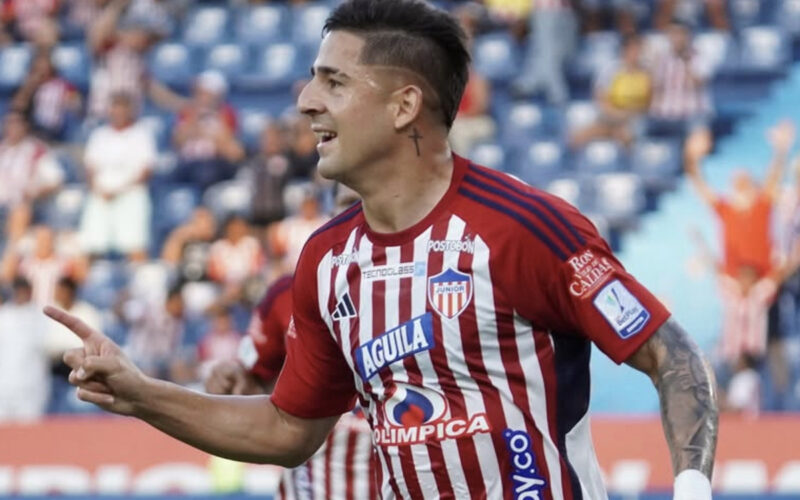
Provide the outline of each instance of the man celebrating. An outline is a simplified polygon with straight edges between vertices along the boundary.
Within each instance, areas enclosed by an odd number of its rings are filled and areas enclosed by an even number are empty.
[[[177,438],[218,456],[295,466],[314,454],[338,419],[358,401],[368,417],[378,460],[378,488],[383,498],[494,498],[597,499],[606,496],[590,439],[588,423],[589,358],[592,341],[617,363],[626,362],[650,376],[660,394],[663,422],[675,469],[675,499],[708,499],[717,431],[716,387],[702,354],[661,304],[620,265],[589,221],[562,200],[451,154],[446,140],[467,78],[468,57],[461,29],[453,18],[419,0],[351,0],[340,5],[327,20],[323,42],[297,107],[308,116],[319,139],[319,173],[352,187],[363,199],[311,236],[299,260],[293,287],[293,321],[286,338],[287,359],[272,396],[207,396],[144,376],[110,340],[63,312],[50,308],[46,312],[81,336],[85,347],[65,354],[80,398],[113,412],[136,416]]]

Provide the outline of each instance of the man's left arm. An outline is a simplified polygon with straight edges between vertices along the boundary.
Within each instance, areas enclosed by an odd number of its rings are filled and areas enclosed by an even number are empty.
[[[696,472],[684,471],[698,471],[710,481],[712,472],[718,431],[718,411],[715,379],[708,363],[700,349],[674,319],[669,319],[625,362],[631,366],[649,375],[657,389],[659,395],[663,427],[670,450],[674,472],[676,476],[675,499],[710,498],[710,485]],[[702,491],[708,490],[707,497]]]

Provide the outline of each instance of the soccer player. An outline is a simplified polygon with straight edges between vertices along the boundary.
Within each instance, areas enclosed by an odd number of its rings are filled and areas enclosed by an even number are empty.
[[[715,384],[702,353],[657,299],[624,270],[588,220],[565,202],[501,173],[481,167],[450,153],[446,138],[467,78],[469,58],[461,29],[452,17],[419,0],[348,0],[336,8],[328,19],[311,79],[297,100],[319,138],[319,173],[348,185],[361,195],[362,202],[333,219],[310,238],[299,260],[293,286],[293,320],[286,337],[287,359],[271,396],[209,396],[144,376],[110,340],[64,312],[49,307],[46,312],[75,331],[85,346],[64,355],[80,398],[113,412],[138,417],[175,437],[211,453],[233,459],[296,466],[314,454],[342,414],[359,402],[373,431],[380,496],[387,498],[595,499],[607,497],[588,431],[589,361],[592,342],[617,363],[626,362],[652,378],[660,397],[663,423],[676,476],[675,499],[711,499],[710,481],[718,426]]]

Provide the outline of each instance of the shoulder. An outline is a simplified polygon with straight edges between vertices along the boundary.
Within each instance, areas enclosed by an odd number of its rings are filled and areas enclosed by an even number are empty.
[[[471,222],[484,226],[490,231],[501,232],[508,238],[526,245],[533,243],[537,247],[547,249],[563,261],[584,246],[587,239],[596,236],[596,231],[590,221],[575,208],[562,199],[547,192],[531,186],[513,176],[490,169],[470,164],[459,192],[466,203],[464,212]],[[503,220],[504,224],[498,224],[498,220]]]
[[[307,241],[303,253],[312,252],[320,257],[329,250],[346,239],[354,228],[358,227],[363,221],[362,207],[361,202],[358,202],[335,217],[329,220],[310,235]]]
[[[257,307],[260,318],[266,318],[275,305],[280,301],[284,299],[291,300],[291,289],[293,280],[292,276],[288,275],[278,279],[270,285]]]

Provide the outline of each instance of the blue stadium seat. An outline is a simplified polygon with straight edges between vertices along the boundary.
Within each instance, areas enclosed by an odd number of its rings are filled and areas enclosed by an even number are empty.
[[[557,141],[553,140],[543,140],[530,144],[522,160],[518,169],[518,175],[527,182],[533,185],[543,185],[557,176],[563,175],[564,165],[563,163],[564,151],[561,144]]]
[[[288,89],[294,81],[308,70],[308,68],[301,68],[301,57],[299,49],[291,43],[280,43],[266,46],[256,55],[255,67],[250,71],[236,79],[234,83],[241,88],[247,90],[259,89],[263,90]]]
[[[568,203],[577,208],[582,209],[586,208],[586,192],[585,185],[577,179],[573,177],[566,177],[555,179],[546,184],[545,190],[552,194],[561,198]]]
[[[575,132],[592,124],[598,119],[598,112],[594,104],[590,101],[573,101],[567,105],[564,115],[564,128],[563,132],[566,138],[572,136]]]
[[[169,148],[171,127],[167,124],[170,120],[164,113],[155,113],[153,114],[148,114],[140,118],[140,123],[150,131],[155,139],[159,150],[164,150]]]
[[[504,84],[519,73],[519,56],[513,41],[507,33],[492,33],[475,38],[473,52],[473,63],[476,71],[495,84]]]
[[[251,192],[251,187],[244,183],[236,180],[223,181],[209,187],[204,194],[202,199],[203,205],[207,206],[215,215],[218,220],[222,220],[232,214],[246,215],[250,212]]]
[[[645,193],[640,177],[632,173],[609,173],[596,176],[594,183],[594,212],[606,218],[612,227],[631,227],[636,221],[646,205]]]
[[[80,220],[84,205],[86,196],[86,188],[81,184],[66,184],[43,206],[43,222],[49,226],[59,229],[70,229],[77,228]]]
[[[621,148],[618,144],[612,141],[595,141],[588,144],[578,153],[577,162],[578,171],[582,173],[591,175],[618,171],[622,169],[623,165],[623,156]]]
[[[245,43],[253,46],[286,41],[287,37],[287,28],[289,17],[289,11],[285,6],[277,5],[258,5],[241,10],[236,18],[235,31],[236,39],[241,43]]]
[[[578,52],[571,65],[570,70],[574,77],[591,80],[596,76],[599,71],[612,65],[617,58],[620,51],[620,36],[615,32],[607,31],[601,32],[589,33],[584,37]]]
[[[185,44],[169,42],[158,45],[152,51],[149,60],[149,69],[155,78],[162,83],[182,89],[186,89],[190,86],[195,74],[194,66],[190,50]]]
[[[234,43],[227,43],[214,46],[206,53],[204,68],[218,71],[229,78],[240,74],[245,70],[248,59],[247,51],[245,47]]]
[[[518,102],[511,105],[503,117],[504,119],[502,126],[502,135],[504,143],[508,146],[528,145],[534,139],[544,135],[544,112],[540,105],[527,102]]]
[[[90,70],[89,58],[86,49],[84,45],[59,45],[52,50],[52,59],[53,63],[60,75],[76,86],[85,90],[88,85]]]
[[[198,204],[200,199],[200,192],[195,186],[189,185],[168,185],[161,188],[161,196],[157,197],[154,221],[155,225],[164,228],[171,229],[187,221]]]
[[[471,159],[476,163],[496,170],[505,171],[506,169],[506,156],[505,151],[500,144],[487,142],[474,146],[468,156]]]
[[[205,7],[199,7],[191,11],[187,16],[184,26],[183,37],[183,41],[188,45],[196,47],[208,47],[224,42],[228,36],[229,12],[225,7],[219,6],[207,6]]]
[[[270,116],[260,107],[256,108],[249,108],[239,109],[239,113],[240,133],[246,146],[251,149],[256,149],[258,146],[260,135],[265,126],[270,121]]]
[[[32,54],[30,46],[18,44],[0,48],[0,91],[12,91],[18,87],[23,81],[27,74],[28,67]]]
[[[773,23],[781,28],[786,33],[793,37],[800,35],[800,0],[782,0],[779,6],[775,9],[775,13]]]
[[[309,3],[299,6],[295,6],[292,10],[292,41],[300,46],[315,49],[319,46],[322,38],[322,29],[327,18],[331,11],[331,7],[323,3]]]
[[[728,4],[728,11],[731,23],[736,31],[741,29],[760,24],[764,19],[763,5],[767,3],[762,0],[731,0],[727,2]]]
[[[635,144],[631,153],[631,165],[632,171],[640,176],[646,188],[658,191],[674,188],[681,168],[681,154],[679,144],[675,141],[651,139],[645,139]]]
[[[744,29],[741,33],[741,40],[739,64],[740,70],[749,73],[776,75],[784,73],[790,56],[788,44],[785,35],[777,28],[770,26],[757,26]]]
[[[713,69],[713,73],[732,70],[735,64],[736,55],[734,42],[730,34],[724,32],[714,31],[707,31],[696,34],[693,39],[693,47],[697,54],[710,64]]]
[[[127,282],[127,271],[125,263],[108,260],[98,260],[92,263],[86,278],[79,292],[82,299],[101,309],[107,309],[113,306],[118,291],[124,287]]]

